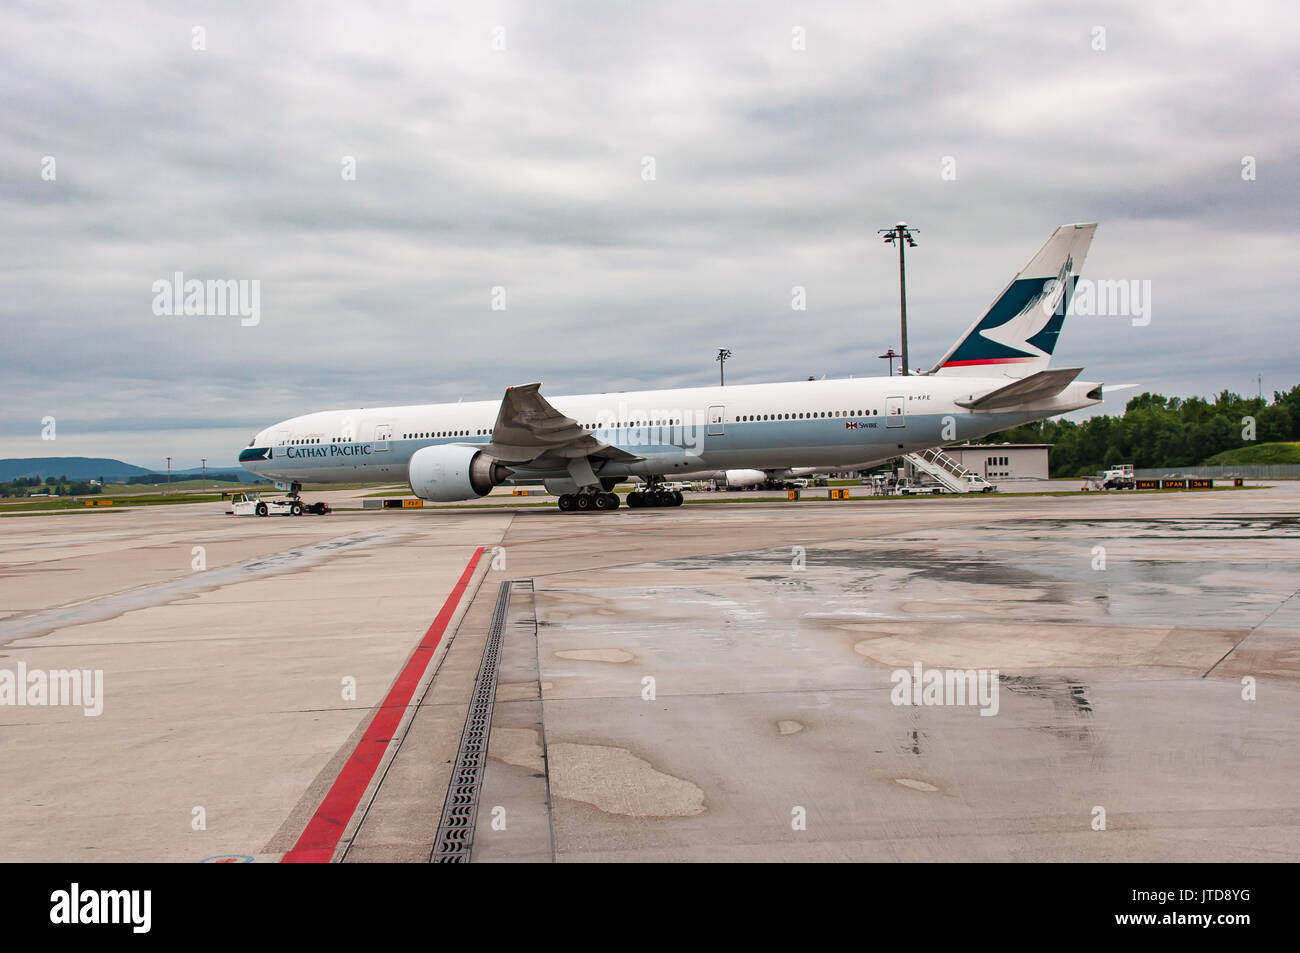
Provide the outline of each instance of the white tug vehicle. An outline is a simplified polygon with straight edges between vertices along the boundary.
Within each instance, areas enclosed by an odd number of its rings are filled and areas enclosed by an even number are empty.
[[[263,500],[257,492],[236,492],[231,497],[230,508],[226,511],[228,515],[253,516],[300,516],[305,514],[324,515],[330,512],[330,506],[323,502],[305,504],[294,495],[287,498]]]

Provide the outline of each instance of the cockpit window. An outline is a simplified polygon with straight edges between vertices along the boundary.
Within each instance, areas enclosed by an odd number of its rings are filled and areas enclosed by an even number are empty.
[[[248,442],[248,447],[253,447],[256,441],[256,437],[250,439],[249,444]]]

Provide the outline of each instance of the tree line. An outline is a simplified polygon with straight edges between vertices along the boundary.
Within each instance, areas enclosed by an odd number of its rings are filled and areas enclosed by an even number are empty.
[[[18,497],[32,495],[36,493],[47,493],[52,496],[69,496],[92,495],[101,493],[101,487],[86,481],[71,481],[64,475],[60,477],[48,477],[43,480],[39,477],[19,477],[14,480],[0,483],[0,497]]]
[[[1300,440],[1300,384],[1286,392],[1275,391],[1271,400],[1224,391],[1210,401],[1200,397],[1183,398],[1144,393],[1129,400],[1122,416],[1098,415],[1081,422],[1058,419],[1020,426],[991,435],[987,442],[1050,443],[1049,466],[1053,476],[1069,477],[1089,475],[1119,463],[1130,463],[1139,468],[1174,468],[1198,465],[1219,453],[1265,443]]]

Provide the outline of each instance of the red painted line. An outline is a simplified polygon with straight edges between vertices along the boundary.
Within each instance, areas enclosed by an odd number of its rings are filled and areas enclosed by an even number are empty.
[[[340,839],[383,758],[410,701],[461,600],[484,550],[481,546],[474,552],[461,576],[437,615],[394,682],[378,711],[294,846],[282,859],[282,863],[329,863]]]

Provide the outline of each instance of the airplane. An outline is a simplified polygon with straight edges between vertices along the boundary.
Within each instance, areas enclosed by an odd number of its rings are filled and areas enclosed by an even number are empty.
[[[238,460],[250,472],[271,479],[296,498],[304,483],[407,482],[415,496],[434,503],[479,499],[501,484],[543,484],[563,511],[616,510],[622,500],[612,491],[617,483],[639,476],[645,488],[628,493],[629,507],[680,506],[683,495],[660,485],[683,474],[725,470],[785,471],[793,467],[870,466],[914,451],[970,439],[1101,403],[1102,384],[1075,380],[1083,369],[1050,367],[1071,294],[1096,229],[1095,223],[1061,225],[992,303],[929,371],[908,375],[543,397],[540,382],[507,387],[501,400],[323,411],[290,418],[257,432]]]

